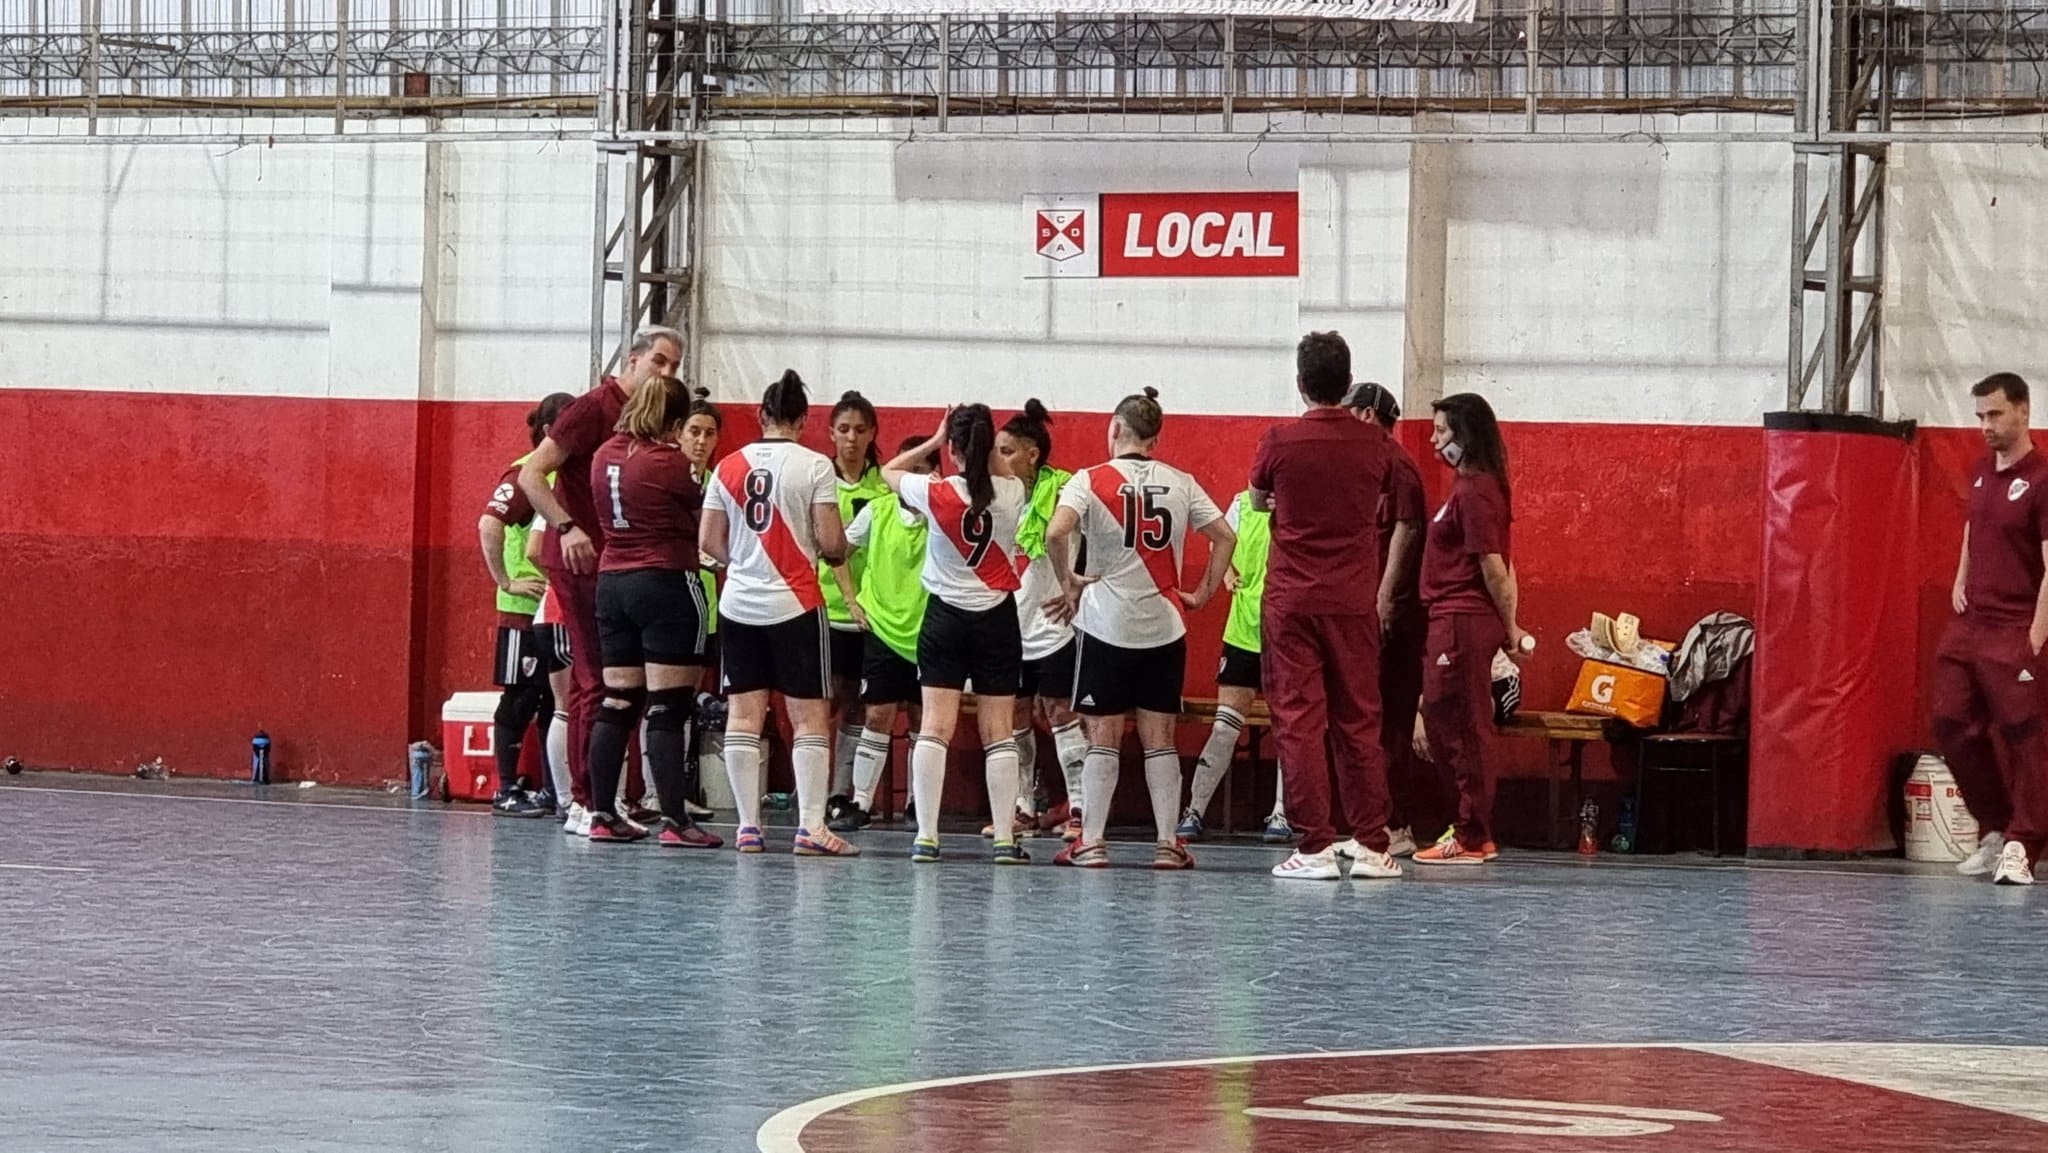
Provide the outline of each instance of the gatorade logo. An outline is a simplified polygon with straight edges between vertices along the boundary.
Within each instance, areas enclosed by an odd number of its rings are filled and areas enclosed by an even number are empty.
[[[1602,704],[1612,704],[1617,680],[1615,676],[1608,674],[1603,674],[1595,677],[1591,685],[1591,694],[1595,702]]]

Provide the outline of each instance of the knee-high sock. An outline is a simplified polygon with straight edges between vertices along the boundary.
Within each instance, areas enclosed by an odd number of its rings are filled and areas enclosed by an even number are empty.
[[[792,764],[796,781],[800,828],[815,832],[824,830],[831,772],[831,739],[821,734],[796,737],[792,743]]]
[[[1083,771],[1084,829],[1082,841],[1089,845],[1103,842],[1111,802],[1116,788],[1120,766],[1120,751],[1114,747],[1089,746]]]
[[[914,740],[911,758],[911,783],[918,827],[917,838],[921,840],[937,840],[939,813],[943,793],[948,747],[948,742],[920,733]]]
[[[1057,757],[1061,766],[1070,807],[1085,809],[1084,800],[1083,769],[1088,749],[1088,743],[1081,723],[1076,720],[1052,729],[1052,733]]]
[[[639,767],[640,785],[638,792],[638,802],[644,803],[649,794],[659,798],[656,770],[647,724],[644,715],[640,730],[641,755]],[[625,800],[630,803],[635,801],[634,792],[629,775],[622,785]]]
[[[832,768],[829,795],[851,797],[857,785],[854,767],[862,729],[859,725],[841,724],[836,731],[832,751]]]
[[[1035,729],[1028,725],[1013,732],[1012,742],[1015,746],[1017,761],[1016,788],[1016,811],[1026,816],[1036,814],[1036,783],[1037,742]]]
[[[1218,706],[1212,730],[1199,756],[1190,791],[1188,808],[1199,814],[1205,812],[1218,786],[1230,767],[1244,723],[1243,715],[1229,706]]]
[[[1017,747],[1014,740],[1004,739],[985,746],[985,778],[989,794],[994,830],[994,840],[998,843],[1014,841],[1017,817],[1019,776]]]
[[[743,827],[760,828],[760,808],[762,796],[761,735],[754,733],[744,733],[728,729],[725,735],[724,758],[738,813],[738,824]]]
[[[548,766],[558,802],[565,808],[572,800],[572,786],[569,764],[569,716],[566,710],[559,709],[554,712],[546,733],[545,743]]]
[[[615,799],[624,767],[623,763],[630,736],[637,726],[641,704],[637,697],[614,697],[609,693],[592,726],[587,753],[587,763],[590,774],[594,812],[617,814],[621,807]],[[616,707],[614,701],[628,701],[626,707]]]
[[[678,825],[687,827],[692,823],[686,803],[689,726],[695,707],[695,694],[691,688],[680,688],[649,692],[643,735],[653,773],[654,792],[663,815]]]
[[[879,779],[886,768],[891,746],[891,737],[887,732],[864,728],[860,732],[853,764],[853,796],[856,804],[866,811],[872,808],[874,795]]]
[[[1284,820],[1286,815],[1284,801],[1284,774],[1276,760],[1276,774],[1275,803],[1271,816]]]
[[[1180,758],[1176,748],[1145,750],[1144,757],[1145,775],[1155,822],[1156,840],[1161,844],[1173,844],[1177,838],[1176,828],[1182,773]]]

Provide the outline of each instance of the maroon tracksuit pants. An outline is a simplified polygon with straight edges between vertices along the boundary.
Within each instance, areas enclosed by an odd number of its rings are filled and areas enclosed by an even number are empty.
[[[2044,718],[2048,718],[2048,658],[2030,651],[2027,625],[1997,625],[1961,617],[1950,623],[1938,651],[1932,697],[1934,735],[1966,804],[1983,833],[2000,832],[2026,846],[2030,861],[2039,857],[2048,838],[2048,747],[2044,747]],[[2002,772],[1995,744],[2003,744],[2009,772]]]
[[[1348,833],[1371,849],[1386,850],[1389,806],[1384,758],[1380,747],[1379,622],[1373,613],[1350,615],[1276,611],[1268,607],[1262,623],[1264,690],[1273,719],[1288,818],[1301,835],[1299,850],[1307,855],[1321,852],[1335,841],[1331,810],[1332,774]]]
[[[1420,604],[1398,608],[1380,645],[1379,684],[1381,695],[1381,747],[1385,761],[1391,807],[1389,827],[1408,827],[1416,818],[1419,803],[1422,785],[1413,754],[1413,730],[1422,691],[1422,654],[1426,640],[1427,618]]]
[[[1458,792],[1457,837],[1464,846],[1475,849],[1493,839],[1492,823],[1497,766],[1488,748],[1495,730],[1491,678],[1492,659],[1505,641],[1505,627],[1495,613],[1430,615],[1423,657],[1423,693],[1421,706],[1431,755],[1440,772],[1448,773]]]
[[[560,567],[547,569],[548,579],[570,641],[572,689],[565,708],[569,718],[568,754],[573,802],[591,808],[590,782],[587,755],[590,732],[603,696],[601,656],[596,604],[597,574],[577,574]]]

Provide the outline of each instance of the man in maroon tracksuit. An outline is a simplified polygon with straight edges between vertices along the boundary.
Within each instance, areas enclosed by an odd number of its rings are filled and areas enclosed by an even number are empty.
[[[1296,853],[1272,871],[1281,878],[1333,879],[1340,875],[1336,849],[1354,860],[1353,878],[1399,877],[1402,870],[1388,853],[1389,796],[1380,738],[1378,667],[1381,625],[1377,606],[1385,595],[1376,521],[1383,497],[1394,502],[1394,521],[1421,522],[1423,496],[1412,475],[1398,468],[1393,444],[1377,425],[1359,421],[1341,406],[1351,382],[1349,349],[1336,333],[1309,333],[1297,347],[1297,386],[1310,408],[1299,420],[1273,426],[1260,441],[1250,477],[1253,504],[1273,511],[1271,546],[1263,602],[1265,691],[1273,716],[1289,816],[1303,837]],[[1330,811],[1332,771],[1351,839],[1336,846]],[[1386,572],[1397,572],[1407,564],[1399,540]]]
[[[570,637],[572,672],[568,745],[574,803],[582,807],[583,814],[571,813],[572,820],[586,819],[592,806],[586,751],[603,693],[596,601],[599,555],[604,543],[604,522],[595,508],[590,482],[592,455],[612,437],[627,399],[649,378],[673,376],[680,365],[683,339],[676,330],[658,327],[641,330],[634,338],[621,375],[582,395],[558,416],[548,435],[523,464],[518,484],[549,527],[543,541],[541,567],[546,571]],[[550,489],[547,478],[556,475],[555,487]]]
[[[1983,833],[1978,850],[1957,867],[1967,875],[1995,872],[1996,883],[2033,884],[2032,867],[2048,838],[2048,749],[2044,749],[2044,715],[2048,715],[2048,661],[2041,656],[2048,631],[2048,460],[2031,445],[2029,387],[2018,375],[1999,372],[1973,386],[1976,412],[1989,452],[1976,468],[1970,495],[1966,532],[1952,595],[1955,614],[1938,651],[1933,688],[1934,732],[1967,806]],[[2009,757],[2009,776],[2001,776],[1993,741],[1994,729]]]

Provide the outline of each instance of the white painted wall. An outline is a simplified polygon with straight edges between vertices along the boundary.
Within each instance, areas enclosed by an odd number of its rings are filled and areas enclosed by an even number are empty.
[[[1159,384],[1177,412],[1291,412],[1290,347],[1301,330],[1335,327],[1352,339],[1360,377],[1401,380],[1408,296],[1409,147],[977,144],[855,140],[723,142],[708,150],[703,370],[720,397],[748,396],[790,364],[829,392],[856,386],[883,403],[934,404],[973,395],[1006,406],[1036,394],[1058,409],[1099,409],[1140,384]],[[429,205],[429,145],[15,147],[0,166],[0,386],[394,398],[520,399],[582,381],[587,365],[594,153],[586,143],[473,141],[436,146],[440,203]],[[1790,157],[1779,145],[1451,146],[1443,267],[1445,390],[1481,390],[1512,420],[1750,424],[1781,403]],[[1966,383],[1997,368],[2048,377],[2038,301],[2048,296],[2048,152],[2011,147],[1918,145],[1894,149],[1888,390],[1899,414],[1942,425],[1967,424]],[[1303,273],[1299,280],[1028,281],[1021,197],[1031,192],[1292,187],[1302,194]]]

